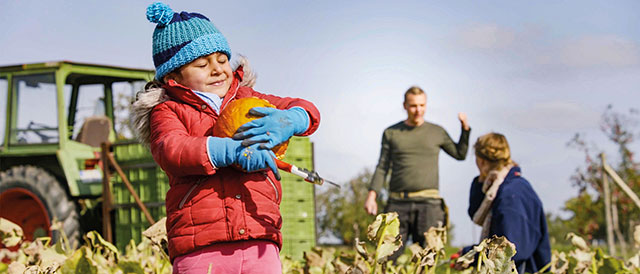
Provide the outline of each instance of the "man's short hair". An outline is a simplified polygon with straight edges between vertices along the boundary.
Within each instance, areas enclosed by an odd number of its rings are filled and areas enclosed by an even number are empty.
[[[426,94],[420,87],[416,86],[412,86],[405,92],[404,97],[404,102],[406,102],[407,98],[408,94],[415,95],[425,94],[426,97]]]

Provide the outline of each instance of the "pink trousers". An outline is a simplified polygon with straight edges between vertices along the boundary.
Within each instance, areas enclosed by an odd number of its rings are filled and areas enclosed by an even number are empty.
[[[251,240],[247,241],[241,241],[215,244],[182,256],[176,258],[173,263],[173,274],[183,274],[232,273],[230,274],[250,273],[281,274],[282,270],[278,247],[274,242],[262,240]]]

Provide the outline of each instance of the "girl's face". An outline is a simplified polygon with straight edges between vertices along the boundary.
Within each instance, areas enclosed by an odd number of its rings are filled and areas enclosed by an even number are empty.
[[[224,98],[231,85],[233,78],[233,73],[227,55],[218,51],[209,55],[201,57],[181,67],[175,72],[171,73],[165,77],[165,81],[171,79],[193,90],[212,93]]]

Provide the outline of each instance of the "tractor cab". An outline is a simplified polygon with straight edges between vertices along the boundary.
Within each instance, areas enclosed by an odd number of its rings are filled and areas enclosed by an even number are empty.
[[[102,192],[102,173],[99,155],[101,143],[133,139],[129,108],[132,99],[155,74],[152,70],[136,69],[61,61],[44,63],[16,65],[0,67],[0,118],[0,216],[22,226],[27,240],[39,236],[53,236],[49,228],[54,218],[64,223],[66,232],[70,237],[79,236],[78,199],[99,197]]]

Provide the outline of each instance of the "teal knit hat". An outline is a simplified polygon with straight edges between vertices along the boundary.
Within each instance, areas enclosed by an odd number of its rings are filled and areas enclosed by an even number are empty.
[[[198,13],[190,13],[186,12],[174,13],[172,9],[164,3],[157,2],[148,6],[146,13],[147,18],[151,23],[158,23],[153,34],[153,59],[156,70],[155,78],[160,81],[165,75],[198,58],[216,52],[222,52],[231,58],[231,51],[225,38],[209,19],[203,15]]]

